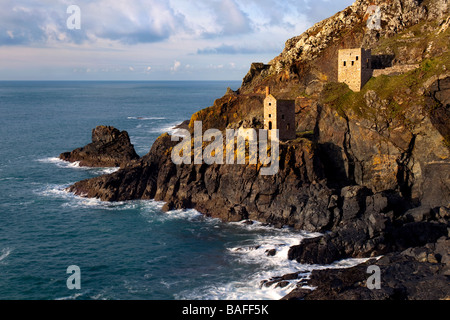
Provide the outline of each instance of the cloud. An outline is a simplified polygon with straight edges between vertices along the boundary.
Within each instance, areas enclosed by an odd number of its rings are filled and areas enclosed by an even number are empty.
[[[176,72],[178,71],[181,66],[181,62],[176,60],[175,59],[174,64],[170,69],[171,71]]]
[[[70,4],[67,0],[44,1],[18,0],[4,0],[0,14],[0,45],[50,45],[56,42],[62,42],[80,44],[86,42],[94,43],[99,39],[119,42],[125,44],[150,43],[164,41],[184,27],[184,18],[182,14],[174,11],[166,1],[158,0],[148,0],[116,1],[102,0],[98,1],[78,0],[77,4],[81,10],[81,30],[68,30],[66,22],[70,15],[65,11]]]
[[[212,2],[212,7],[217,19],[216,18],[216,23],[221,26],[221,31],[218,33],[225,35],[233,35],[247,33],[252,31],[251,22],[249,15],[242,11],[242,10],[234,0],[223,0],[217,3]]]
[[[207,47],[202,49],[198,49],[197,52],[198,55],[211,55],[228,54],[232,55],[239,54],[249,54],[262,53],[273,52],[274,48],[273,46],[265,47],[239,46],[223,44],[216,47]]]
[[[168,2],[160,0],[154,0],[114,1],[102,0],[94,3],[90,2],[86,4],[86,14],[87,24],[86,28],[96,36],[100,38],[118,41],[125,44],[150,43],[164,41],[179,30],[183,28],[184,18],[182,14],[175,12]],[[101,16],[97,17],[100,8]]]
[[[0,14],[0,45],[52,45],[59,42],[69,42],[78,44],[88,39],[85,33],[81,32],[68,32],[66,21],[69,16],[66,12],[67,6],[63,4],[62,0],[58,0],[50,3],[47,1],[38,2],[23,0],[4,0]]]
[[[238,79],[244,76],[252,61],[269,61],[283,50],[286,40],[300,34],[314,23],[331,15],[351,4],[353,0],[200,0],[193,1],[179,0],[131,0],[125,1],[103,0],[1,0],[0,21],[0,76],[4,79],[30,79],[61,78],[72,79],[74,74],[79,79],[111,79],[132,79],[140,77],[159,79],[215,78]],[[66,10],[73,3],[81,9],[81,30],[67,28],[67,20],[70,16]],[[210,65],[216,67],[215,72],[211,71]],[[130,72],[129,65],[134,67],[134,72]]]
[[[347,5],[351,4],[352,0],[331,1],[327,0],[286,0],[282,1],[270,0],[199,0],[192,2],[181,0],[135,0],[123,1],[101,0],[96,1],[84,0],[77,0],[76,4],[81,10],[81,30],[68,30],[66,22],[70,15],[65,11],[72,2],[67,0],[45,0],[41,1],[25,0],[3,0],[0,15],[0,45],[52,45],[61,43],[78,44],[95,44],[102,41],[110,41],[128,45],[163,42],[175,37],[214,39],[262,33],[269,35],[277,34],[279,30],[298,32],[303,30],[305,25],[327,17]]]

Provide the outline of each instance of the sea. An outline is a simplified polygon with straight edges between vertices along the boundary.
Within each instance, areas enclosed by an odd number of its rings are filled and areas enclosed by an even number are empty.
[[[147,154],[156,138],[164,132],[173,133],[176,125],[187,119],[195,112],[213,104],[214,100],[224,95],[227,88],[237,89],[240,85],[238,81],[120,82],[78,82],[2,81],[0,88],[0,300],[277,300],[290,292],[297,284],[299,280],[290,280],[287,286],[263,286],[262,281],[289,273],[300,272],[301,278],[307,278],[312,270],[324,268],[345,268],[361,262],[357,259],[344,260],[328,266],[304,265],[287,259],[288,247],[298,244],[306,237],[315,237],[321,234],[298,231],[288,228],[277,228],[259,223],[226,223],[216,219],[206,217],[194,210],[178,210],[165,213],[161,209],[165,203],[139,200],[113,203],[79,197],[65,191],[68,186],[80,180],[114,172],[118,168],[88,168],[59,160],[59,154],[91,143],[91,130],[99,125],[109,125],[128,132],[139,156]],[[270,249],[277,249],[274,256],[266,254]]]

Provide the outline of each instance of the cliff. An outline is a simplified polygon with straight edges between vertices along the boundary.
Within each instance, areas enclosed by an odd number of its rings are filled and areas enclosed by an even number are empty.
[[[65,152],[59,155],[59,159],[72,162],[79,162],[81,166],[94,167],[124,167],[131,163],[139,158],[130,140],[128,133],[109,126],[98,126],[92,130],[92,142],[85,146],[74,150],[70,152]]]
[[[254,63],[237,92],[229,91],[212,106],[193,115],[189,127],[192,132],[195,121],[202,121],[203,129],[262,128],[263,122],[262,104],[266,85],[280,98],[296,99],[297,139],[280,144],[280,171],[274,176],[261,176],[259,165],[175,165],[171,159],[171,151],[175,144],[167,134],[160,136],[146,156],[113,174],[78,182],[68,190],[79,195],[110,201],[141,199],[155,199],[167,202],[165,209],[194,208],[209,216],[221,218],[225,221],[256,220],[279,226],[285,225],[308,231],[330,231],[322,237],[307,240],[290,249],[289,258],[304,263],[327,263],[347,257],[367,257],[399,252],[448,239],[450,195],[450,84],[448,43],[450,34],[448,4],[446,0],[417,1],[413,0],[379,1],[358,0],[352,6],[317,24],[298,37],[288,40],[282,53],[268,64]],[[394,67],[395,72],[387,72],[371,79],[360,92],[352,92],[346,84],[337,83],[337,52],[339,48],[361,47],[370,48],[375,56],[373,66],[380,69]],[[367,29],[367,9],[373,3],[381,8],[381,30]],[[449,275],[449,259],[436,254],[436,261],[440,266],[439,275]],[[450,296],[445,291],[440,297]]]

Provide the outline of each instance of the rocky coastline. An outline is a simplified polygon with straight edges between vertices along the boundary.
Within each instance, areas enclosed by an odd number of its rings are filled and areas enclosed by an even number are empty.
[[[296,139],[280,143],[280,169],[275,176],[261,176],[259,165],[173,164],[170,152],[176,144],[167,133],[156,140],[148,154],[140,158],[135,156],[125,133],[113,128],[106,129],[114,139],[93,138],[93,144],[61,156],[63,160],[84,161],[87,154],[95,156],[87,164],[105,166],[109,163],[122,168],[118,172],[74,183],[68,190],[78,195],[108,201],[151,199],[166,202],[165,210],[193,208],[206,215],[228,221],[254,220],[276,226],[323,233],[321,237],[306,239],[289,250],[288,259],[308,264],[327,264],[346,258],[372,258],[364,264],[348,269],[313,271],[310,278],[303,281],[284,299],[420,299],[450,299],[450,139],[450,84],[448,42],[448,3],[443,0],[425,2],[411,0],[375,1],[383,10],[384,29],[377,31],[364,29],[365,13],[371,1],[358,0],[349,8],[319,23],[300,36],[287,41],[285,50],[267,65],[254,63],[238,91],[229,90],[209,108],[199,111],[180,127],[192,130],[194,121],[202,121],[203,129],[262,128],[262,98],[267,85],[279,95],[296,101]],[[344,84],[336,83],[336,69],[334,65],[337,49],[350,46],[369,46],[380,57],[386,57],[394,65],[417,64],[417,68],[399,73],[372,78],[360,93],[353,92]],[[380,266],[381,274],[381,289],[371,290],[366,287],[368,265]],[[280,275],[280,282],[297,275]],[[303,289],[306,284],[316,290]],[[114,148],[105,148],[114,141]]]
[[[61,153],[59,157],[62,160],[72,162],[79,162],[80,166],[93,167],[124,167],[140,158],[130,141],[129,135],[126,131],[122,131],[110,126],[98,126],[92,130],[92,142],[82,148],[78,148],[70,152]]]

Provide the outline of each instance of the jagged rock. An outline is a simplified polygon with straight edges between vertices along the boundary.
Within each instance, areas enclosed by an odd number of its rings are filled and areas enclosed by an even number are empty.
[[[427,221],[430,217],[431,219],[432,212],[431,208],[428,206],[420,206],[422,207],[415,208],[408,210],[405,214],[406,219],[407,219],[412,222],[416,222]]]
[[[166,133],[158,138],[147,155],[112,174],[78,182],[69,188],[70,192],[107,201],[150,199],[166,202],[164,210],[194,208],[206,215],[229,221],[254,220],[280,227],[285,225],[303,230],[325,232],[321,237],[306,239],[289,250],[289,259],[304,263],[328,264],[343,258],[389,255],[377,262],[387,274],[385,291],[369,291],[361,285],[363,277],[368,277],[363,267],[334,271],[323,271],[311,284],[334,282],[336,288],[321,287],[312,294],[302,289],[295,291],[303,298],[355,298],[380,299],[445,297],[441,276],[448,273],[448,241],[450,190],[450,114],[450,78],[445,65],[448,60],[448,47],[428,44],[427,37],[437,34],[436,25],[444,25],[448,14],[447,0],[420,1],[416,0],[376,1],[382,11],[382,30],[366,30],[367,9],[372,1],[358,0],[352,6],[317,24],[299,36],[288,40],[282,53],[267,65],[253,63],[240,89],[235,92],[228,90],[224,97],[215,100],[214,105],[193,115],[187,128],[192,131],[194,121],[203,121],[203,130],[248,127],[258,129],[263,127],[262,103],[266,86],[284,98],[296,100],[297,128],[301,131],[297,139],[280,145],[280,170],[274,176],[260,176],[260,165],[174,165],[170,156],[174,143]],[[401,75],[385,75],[372,81],[375,85],[359,94],[350,92],[347,86],[333,83],[337,77],[337,63],[331,63],[337,56],[338,48],[363,46],[376,50],[380,46],[376,63],[402,70],[405,63],[414,62],[420,67]],[[424,271],[423,278],[414,280],[410,274]],[[448,43],[443,30],[438,42]],[[404,36],[392,37],[404,30]],[[430,62],[422,60],[437,57]],[[416,280],[418,289],[413,289]],[[344,103],[338,104],[340,97]]]
[[[120,131],[114,127],[106,126],[98,126],[92,130],[92,142],[84,147],[76,149],[71,152],[62,153],[59,157],[60,159],[71,162],[80,162],[80,166],[95,167],[123,167],[140,158],[135,151],[127,132],[125,131]]]
[[[450,295],[450,287],[448,278],[445,274],[446,266],[441,263],[422,261],[403,253],[391,253],[378,260],[370,260],[363,264],[347,269],[314,270],[306,284],[317,288],[315,290],[295,289],[282,299],[286,300],[294,300],[298,299],[307,300],[435,300],[448,299]],[[367,271],[370,265],[380,266],[380,279],[381,289],[371,289],[367,288],[367,282],[370,275]]]

